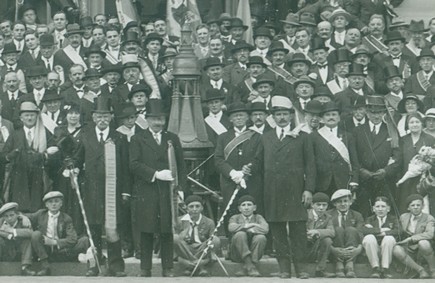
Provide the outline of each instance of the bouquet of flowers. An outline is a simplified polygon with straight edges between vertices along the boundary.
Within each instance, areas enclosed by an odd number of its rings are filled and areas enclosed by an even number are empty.
[[[431,169],[432,165],[435,164],[435,150],[431,147],[427,146],[423,146],[419,151],[419,153],[412,158],[408,166],[408,170],[400,180],[395,184],[398,186],[403,183],[407,180],[411,178],[419,176],[425,172]]]

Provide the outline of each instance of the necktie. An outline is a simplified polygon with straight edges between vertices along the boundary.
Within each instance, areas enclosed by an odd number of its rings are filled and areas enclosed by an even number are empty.
[[[307,102],[305,101],[303,101],[302,106],[303,111],[306,107]]]
[[[283,140],[285,136],[284,133],[284,129],[281,129],[280,139],[279,137],[280,141],[282,141]]]
[[[100,144],[104,144],[104,136],[103,132],[100,132],[99,136],[100,134],[100,141],[99,139]]]
[[[40,92],[36,92],[36,102],[38,106],[39,106],[41,99],[41,93]]]
[[[46,67],[48,71],[51,71],[51,67],[49,62],[47,59],[46,63]]]
[[[33,139],[32,132],[29,130],[28,129],[27,136],[27,141],[29,146],[31,146],[33,141]]]
[[[341,217],[340,215],[341,219],[341,227],[344,228],[346,227],[346,218],[345,213],[341,213]]]
[[[33,59],[35,59],[35,51],[34,50],[30,50],[31,56],[32,54]]]
[[[15,94],[13,93],[11,93],[11,97],[10,101],[13,102],[15,102]]]
[[[219,89],[218,82],[216,81],[213,83],[215,84],[214,87],[215,89]]]
[[[63,42],[62,38],[59,38],[59,48],[62,48],[62,44]]]
[[[191,235],[190,236],[190,241],[191,245],[193,243],[195,243],[195,229],[197,226],[198,225],[194,222],[195,223],[191,223],[192,231]]]
[[[160,141],[159,136],[156,132],[156,134],[153,134],[154,138],[155,139],[157,144],[160,145]]]
[[[376,127],[377,126],[373,125],[372,132],[371,132],[373,136],[376,136],[377,134]]]
[[[264,101],[263,101],[266,106],[267,106],[267,100],[268,99],[264,98]]]
[[[343,85],[343,89],[346,89],[348,86],[347,80],[345,79],[342,80]]]
[[[51,118],[54,122],[55,120],[55,113],[51,113]]]
[[[385,221],[385,216],[381,218],[380,216],[379,220],[379,228],[381,229]]]
[[[19,40],[17,43],[17,48],[20,52],[21,50],[21,43]]]

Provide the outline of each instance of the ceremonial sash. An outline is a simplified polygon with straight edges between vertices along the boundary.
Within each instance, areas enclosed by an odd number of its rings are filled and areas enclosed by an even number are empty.
[[[245,84],[251,93],[252,92],[256,92],[253,87],[252,85],[253,83],[251,79],[249,79],[251,78],[247,79],[243,82],[245,82]]]
[[[116,147],[113,141],[109,138],[104,145],[105,169],[105,221],[106,237],[107,241],[113,243],[119,241],[119,236],[117,230],[117,221],[116,217],[117,213],[116,198]]]
[[[365,78],[365,82],[369,88],[373,91],[374,91],[374,82],[372,78],[368,76]]]
[[[44,127],[48,129],[50,132],[50,133],[54,134],[54,130],[57,126],[56,122],[51,119],[46,113],[41,113],[41,116]]]
[[[318,132],[329,144],[335,148],[348,165],[350,170],[351,170],[351,166],[349,154],[348,150],[344,143],[326,127],[325,126],[318,130]]]
[[[1,126],[0,129],[3,139],[4,142],[6,142],[8,138],[10,133],[9,133],[8,129],[4,126]]]
[[[428,91],[427,90],[431,85],[431,83],[426,78],[424,75],[424,71],[420,70],[422,71],[417,72],[416,76],[417,80],[424,91]]]
[[[120,60],[114,56],[113,55],[110,51],[106,50],[103,51],[106,53],[106,59],[111,63],[115,65],[116,64],[120,62]]]
[[[276,123],[272,116],[273,115],[269,115],[266,119],[266,120],[271,127],[274,128],[276,127]]]
[[[149,127],[148,124],[148,123],[145,119],[140,116],[138,116],[135,123],[141,128],[145,130],[146,129]]]
[[[79,64],[83,66],[84,70],[87,70],[87,66],[83,59],[75,49],[70,45],[68,45],[63,49],[65,54],[76,64]]]
[[[224,149],[224,156],[225,160],[227,160],[229,156],[235,148],[247,140],[250,139],[255,132],[250,130],[246,131],[245,131],[231,140],[226,146]]]
[[[227,129],[218,121],[209,116],[208,116],[204,119],[207,124],[212,128],[215,133],[219,135],[223,133],[227,132]]]
[[[284,79],[284,81],[285,81],[291,84],[294,84],[297,80],[292,74],[285,70],[279,67],[276,67],[270,66],[267,68],[278,76]]]
[[[94,99],[98,96],[94,93],[95,92],[90,91],[86,92],[83,96],[83,98],[91,102],[92,103],[94,103]]]
[[[150,99],[151,98],[161,99],[160,89],[158,84],[157,79],[151,68],[145,60],[141,59],[142,60],[138,60],[139,62],[141,72],[146,83],[151,87],[152,91],[150,95]]]
[[[331,92],[331,93],[335,95],[337,93],[343,90],[341,88],[338,84],[335,79],[332,80],[326,83],[327,86]]]
[[[378,39],[371,35],[367,35],[366,37],[363,37],[363,44],[373,50],[373,49],[380,53],[382,53],[388,50],[388,47],[384,44]]]
[[[132,140],[131,139],[131,137],[135,134],[130,130],[132,129],[130,129],[124,125],[123,125],[119,127],[115,130],[122,134],[126,136],[127,136],[128,141]]]

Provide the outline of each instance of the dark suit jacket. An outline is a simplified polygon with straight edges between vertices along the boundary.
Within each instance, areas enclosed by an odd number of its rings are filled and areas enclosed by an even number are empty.
[[[17,63],[19,68],[25,71],[29,67],[37,65],[37,62],[41,60],[41,53],[39,50],[37,58],[33,58],[33,57],[28,49],[21,54]]]
[[[326,82],[332,80],[334,77],[334,72],[332,67],[328,65],[326,68],[327,68],[327,75],[326,80],[324,83],[320,75],[319,68],[317,64],[313,64],[310,69],[310,73],[314,73],[318,76],[317,77],[315,81],[316,85],[326,85]]]
[[[213,232],[215,228],[215,224],[214,224],[213,220],[203,215],[197,227],[199,240],[203,243],[209,239]],[[183,240],[188,243],[190,243],[190,239],[191,235],[189,233],[190,230],[192,226],[191,227],[190,221],[184,220],[182,220],[182,217],[179,217],[179,222],[178,222],[175,230],[181,240]]]
[[[2,109],[1,113],[2,117],[13,122],[18,118],[19,106],[18,101],[21,96],[25,94],[19,91],[18,90],[18,94],[15,100],[16,101],[10,101],[9,98],[7,91],[0,93],[0,99],[2,103]]]
[[[346,10],[357,17],[363,25],[368,25],[370,18],[373,14],[377,14],[382,15],[385,17],[387,16],[386,8],[383,4],[383,1],[379,1],[375,4],[372,0],[356,0],[351,2],[347,5]],[[402,0],[392,0],[391,3],[394,7],[398,7],[397,6],[404,1]]]
[[[247,70],[243,70],[239,63],[238,64],[237,62],[230,65],[224,67],[223,72],[223,80],[233,86],[235,86],[241,82],[249,76]]]
[[[220,89],[224,94],[225,96],[224,104],[227,105],[227,106],[236,101],[235,97],[234,96],[234,91],[233,86],[228,83],[224,81],[223,82]],[[208,78],[203,80],[200,84],[200,88],[201,100],[203,100],[206,98],[206,94],[207,90],[213,89],[213,87],[210,82],[210,78],[209,80]]]
[[[57,230],[57,234],[59,238],[57,241],[60,249],[67,248],[72,248],[76,245],[77,241],[77,235],[75,229],[73,225],[72,218],[67,214],[61,211],[58,219]],[[47,228],[49,215],[47,209],[41,209],[34,213],[27,214],[33,226],[34,230],[40,231],[43,235],[47,235]]]
[[[332,217],[327,213],[325,213],[315,221],[314,218],[313,209],[308,209],[308,219],[306,224],[307,228],[307,231],[311,230],[315,230],[319,231],[320,236],[320,240],[321,239],[328,237],[333,238],[335,237],[335,232],[334,227],[332,221]]]
[[[354,91],[354,90],[349,87],[344,90],[335,94],[335,101],[340,110],[342,119],[344,119],[344,118],[352,115],[352,112],[353,106],[360,95]],[[362,89],[364,96],[362,97],[366,98],[367,96],[373,94],[368,91],[366,91]]]
[[[360,232],[364,224],[364,220],[361,214],[358,212],[354,210],[350,209],[347,214],[346,217],[346,227],[356,227]],[[334,228],[339,227],[339,217],[341,216],[339,212],[335,209],[332,209],[327,212],[331,215],[332,219],[332,222],[334,226]]]
[[[365,221],[365,225],[361,227],[361,231],[363,235],[367,235],[371,234],[375,236],[379,239],[381,239],[384,237],[379,235],[381,232],[379,226],[379,221],[376,215],[370,215]],[[392,229],[389,231],[385,231],[385,235],[390,235],[396,238],[397,238],[400,232],[400,224],[398,219],[394,216],[390,214],[388,214],[384,223],[381,228],[388,228]]]
[[[349,133],[344,131],[339,126],[338,131],[338,135],[347,148],[348,149],[352,171],[349,170],[349,166],[336,149],[317,132],[311,133],[314,151],[317,175],[317,191],[328,191],[333,181],[334,181],[336,189],[341,188],[347,188],[349,183],[352,182],[358,183],[359,166],[355,146],[354,137]]]
[[[60,49],[55,52],[54,57],[54,65],[60,65],[64,70],[65,79],[68,78],[69,72],[70,67],[75,63],[68,57],[63,49]],[[81,56],[85,63],[86,63],[86,61],[85,54],[87,50],[88,49],[82,46],[80,48],[79,55]]]
[[[80,101],[81,99],[78,95],[76,89],[72,86],[62,91],[60,95],[63,97],[63,103],[66,104],[74,103],[78,105],[80,105]],[[86,89],[85,87],[84,90]]]
[[[414,74],[406,81],[404,89],[404,93],[411,93],[414,95],[421,95],[425,96],[426,95],[426,91],[423,89],[418,81],[417,76],[417,74]],[[435,85],[435,73],[433,73],[429,80],[429,81],[432,86]]]

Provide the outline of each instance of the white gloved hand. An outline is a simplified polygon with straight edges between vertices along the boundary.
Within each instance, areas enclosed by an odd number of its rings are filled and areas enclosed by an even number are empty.
[[[241,188],[246,189],[247,187],[245,179],[242,179],[239,184]]]
[[[165,169],[166,170],[156,171],[155,176],[156,179],[163,181],[173,181],[174,179],[172,175],[172,174],[171,170]]]
[[[233,169],[233,170],[230,171],[230,176],[233,181],[237,184],[239,184],[243,178],[244,176],[243,172],[241,171],[237,171]]]
[[[47,148],[47,154],[50,155],[51,155],[58,152],[59,150],[60,149],[56,146],[52,146],[52,147]]]

